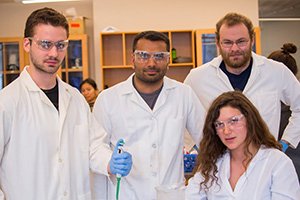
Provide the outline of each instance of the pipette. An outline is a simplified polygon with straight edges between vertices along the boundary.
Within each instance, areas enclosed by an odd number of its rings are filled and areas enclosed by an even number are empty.
[[[119,194],[120,186],[121,176],[122,178],[121,174],[118,174],[117,172],[116,176],[117,180],[116,195],[116,200],[120,199],[119,198]],[[120,155],[123,151],[123,146],[125,143],[123,139],[119,144],[118,148],[118,152]]]

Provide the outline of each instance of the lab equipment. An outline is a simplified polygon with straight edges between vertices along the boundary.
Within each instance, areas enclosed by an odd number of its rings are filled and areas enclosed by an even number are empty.
[[[119,198],[119,192],[120,188],[121,176],[122,178],[121,174],[117,173],[116,176],[117,180],[116,195],[116,200],[120,199]],[[119,144],[118,142],[118,148],[117,146],[118,150],[118,154],[121,154],[123,151],[123,145],[125,144],[124,140],[121,140]]]
[[[184,172],[186,173],[190,173],[192,172],[194,167],[195,167],[196,162],[197,154],[184,154]]]

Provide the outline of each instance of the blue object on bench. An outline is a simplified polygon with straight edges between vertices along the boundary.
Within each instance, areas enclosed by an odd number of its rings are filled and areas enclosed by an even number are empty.
[[[187,173],[192,172],[194,167],[196,163],[197,154],[184,154],[184,172]]]

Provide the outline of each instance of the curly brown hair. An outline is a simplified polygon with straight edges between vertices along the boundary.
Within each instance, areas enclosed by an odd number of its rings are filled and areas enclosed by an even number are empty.
[[[209,109],[206,118],[203,131],[203,138],[200,143],[200,151],[197,158],[197,162],[194,173],[195,172],[199,171],[204,178],[204,181],[200,183],[200,188],[209,189],[215,181],[218,185],[218,179],[217,177],[218,169],[216,164],[218,159],[224,155],[227,150],[227,148],[222,142],[217,134],[214,123],[219,117],[221,108],[228,106],[239,110],[244,116],[246,120],[247,134],[245,141],[245,145],[244,154],[246,158],[243,163],[244,163],[245,169],[253,157],[249,149],[251,144],[254,148],[259,149],[262,144],[267,148],[275,148],[281,150],[281,145],[276,140],[269,130],[266,124],[253,104],[240,91],[230,91],[222,94],[214,100]]]

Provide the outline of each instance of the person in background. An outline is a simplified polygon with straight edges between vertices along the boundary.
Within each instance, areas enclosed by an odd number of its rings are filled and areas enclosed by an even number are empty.
[[[291,54],[293,54],[297,52],[297,48],[294,44],[290,43],[285,43],[281,49],[282,50],[277,50],[271,53],[271,54],[267,57],[271,59],[282,63],[296,76],[298,71],[296,60],[294,58]],[[284,131],[289,122],[289,120],[291,116],[291,112],[290,107],[285,104],[285,103],[281,102],[281,116],[280,121],[279,134],[278,139],[280,140],[282,137]],[[286,153],[292,160],[296,168],[299,180],[300,180],[300,146],[298,145],[299,146],[295,149],[289,148],[287,149]]]
[[[123,140],[119,140],[113,153],[109,146],[104,143],[102,139],[106,134],[103,128],[99,127],[90,129],[92,121],[90,109],[84,98],[79,91],[61,80],[57,74],[60,65],[65,57],[68,45],[69,27],[66,18],[54,9],[48,8],[34,10],[27,19],[24,34],[23,48],[29,55],[29,66],[25,67],[18,78],[0,91],[0,199],[19,200],[35,200],[82,199],[91,200],[91,192],[89,174],[89,169],[96,173],[108,175],[118,173],[124,176],[128,174],[132,164],[131,155],[126,152],[118,155],[117,148]],[[102,154],[108,156],[107,160],[103,159]],[[103,190],[107,188],[98,188]]]
[[[165,76],[168,69],[170,58],[170,43],[169,39],[165,34],[154,31],[145,31],[136,35],[133,42],[132,60],[134,72],[127,80],[105,90],[100,93],[95,103],[93,112],[96,122],[103,126],[108,134],[107,143],[115,143],[116,139],[122,137],[126,142],[124,148],[131,152],[134,162],[130,175],[122,179],[120,195],[120,200],[149,200],[156,199],[156,187],[161,185],[173,187],[179,186],[184,183],[183,150],[184,133],[186,128],[195,141],[199,142],[201,138],[202,127],[204,119],[204,109],[197,97],[190,87]],[[114,184],[109,181],[109,189],[110,193],[108,199],[114,199]]]
[[[90,180],[92,196],[92,199],[99,200],[106,200],[107,198],[107,190],[102,190],[99,188],[107,188],[107,178],[105,175],[101,175],[94,173],[90,172]],[[89,78],[88,78],[84,80],[83,80],[80,85],[79,87],[82,94],[85,98],[90,107],[91,111],[93,110],[94,103],[99,93],[98,88],[96,83],[93,79]]]
[[[222,94],[213,101],[208,111],[203,130],[203,138],[200,143],[200,151],[197,158],[196,173],[189,181],[186,191],[186,200],[213,199],[238,199],[249,200],[258,199],[269,200],[274,199],[299,200],[300,194],[300,188],[295,169],[291,159],[281,151],[281,145],[270,132],[266,124],[253,104],[239,91],[230,91]]]
[[[80,85],[80,90],[83,95],[88,103],[90,107],[91,111],[92,111],[95,101],[99,93],[96,82],[92,79],[90,78],[86,78],[88,79],[83,80],[81,84]]]
[[[287,67],[282,64],[262,56],[256,54],[251,50],[254,43],[254,30],[252,22],[246,17],[237,13],[229,13],[216,23],[216,44],[220,55],[209,62],[201,66],[191,70],[184,82],[192,87],[203,105],[207,109],[213,100],[222,93],[227,91],[240,90],[246,95],[257,108],[270,129],[275,138],[278,138],[280,119],[281,105],[281,101],[289,105],[293,116],[290,120],[286,128],[280,141],[283,146],[284,151],[289,147],[296,148],[300,140],[300,83]]]

